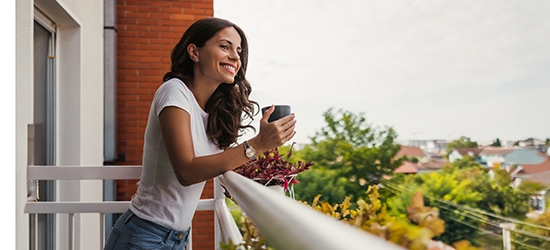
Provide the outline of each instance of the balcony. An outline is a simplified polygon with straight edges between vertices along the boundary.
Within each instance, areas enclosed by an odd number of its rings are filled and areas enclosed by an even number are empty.
[[[242,242],[242,236],[227,206],[223,188],[224,186],[236,202],[275,249],[298,249],[302,250],[333,249],[404,249],[399,246],[321,213],[303,204],[231,171],[228,171],[214,180],[215,192],[213,199],[204,199],[199,202],[198,210],[214,210],[215,242]],[[57,238],[66,240],[70,250],[75,249],[74,238],[74,215],[86,213],[99,214],[100,226],[100,246],[103,246],[105,231],[105,214],[122,213],[129,207],[129,201],[77,202],[50,202],[28,201],[23,212],[29,214],[30,221],[35,220],[36,214],[68,214],[68,234]],[[141,166],[27,166],[27,181],[44,180],[79,180],[140,179]],[[186,249],[193,250],[192,238]],[[35,229],[31,227],[29,230],[34,237]],[[219,243],[217,243],[215,248],[219,250]]]

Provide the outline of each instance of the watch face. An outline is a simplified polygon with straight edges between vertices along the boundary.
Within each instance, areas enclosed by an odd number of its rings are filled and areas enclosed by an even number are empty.
[[[255,158],[255,153],[253,148],[247,148],[246,153],[247,157],[253,159]]]

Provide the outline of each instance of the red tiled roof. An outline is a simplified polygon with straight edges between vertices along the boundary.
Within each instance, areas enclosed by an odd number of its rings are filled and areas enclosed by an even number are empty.
[[[541,172],[531,176],[531,177],[528,178],[529,181],[538,182],[544,185],[546,185],[550,184],[550,171],[544,171],[546,172]]]
[[[541,157],[545,159],[549,159],[550,157],[550,156],[545,153],[541,152],[538,152],[538,155]]]
[[[428,157],[420,147],[407,146],[401,145],[401,148],[396,155],[397,158],[404,156],[419,157]]]
[[[456,151],[462,156],[470,155],[470,153],[473,154],[474,157],[478,157],[480,153],[483,150],[480,148],[462,148],[458,149],[453,149]]]
[[[515,148],[494,147],[493,147],[484,147],[479,154],[482,155],[501,155],[503,156],[508,154],[515,150]]]
[[[403,161],[402,165],[396,169],[395,168],[394,173],[416,173],[418,172],[417,167],[418,166],[417,164],[405,161]]]
[[[541,163],[537,164],[522,164],[518,165],[523,169],[516,174],[535,174],[543,172],[550,171],[550,159],[547,158],[546,160]]]
[[[445,160],[438,160],[430,159],[428,162],[424,163],[419,163],[418,166],[419,169],[433,170],[438,169],[442,169],[447,163],[447,161]]]

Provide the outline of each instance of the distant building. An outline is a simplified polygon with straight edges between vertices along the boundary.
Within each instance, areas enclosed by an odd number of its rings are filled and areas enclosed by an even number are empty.
[[[417,160],[420,162],[428,162],[428,156],[420,147],[412,146],[401,145],[401,147],[395,157],[398,158],[406,156],[406,157],[419,159]]]
[[[402,142],[402,145],[417,147],[421,148],[424,152],[433,153],[440,153],[440,154],[445,152],[445,146],[449,143],[445,140],[439,139],[433,139],[431,140],[409,140]]]
[[[423,173],[440,170],[448,163],[440,154],[434,153],[427,153],[419,147],[401,145],[401,149],[396,155],[397,158],[406,156],[409,158],[415,158],[419,161],[415,162],[411,160],[407,161],[403,161],[401,166],[394,170],[394,173],[411,174]]]
[[[521,147],[535,149],[541,152],[546,153],[547,153],[548,149],[548,146],[547,146],[545,141],[533,138],[529,138],[529,139],[518,141],[518,146]]]
[[[517,147],[513,148],[493,147],[484,147],[480,153],[480,158],[482,162],[485,162],[485,166],[490,167],[495,167],[506,168],[508,171],[512,166],[522,164],[537,164],[542,163],[546,158],[548,156],[542,153],[537,150],[528,148],[521,148]]]
[[[460,149],[453,149],[449,154],[449,162],[453,162],[458,159],[463,159],[465,156],[469,156],[479,161],[481,160],[480,155],[481,150],[482,152],[482,148],[462,148]]]

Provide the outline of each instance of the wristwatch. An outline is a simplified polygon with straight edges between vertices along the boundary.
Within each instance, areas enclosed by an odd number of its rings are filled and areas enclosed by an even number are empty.
[[[256,155],[256,150],[247,142],[249,141],[243,141],[244,149],[245,156],[251,160],[255,160],[257,156]]]

